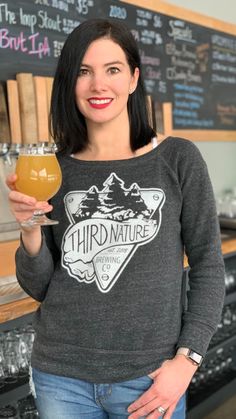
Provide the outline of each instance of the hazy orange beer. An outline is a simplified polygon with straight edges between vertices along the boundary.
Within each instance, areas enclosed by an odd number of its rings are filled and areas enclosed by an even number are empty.
[[[36,155],[23,154],[19,156],[16,167],[17,180],[15,185],[17,190],[25,194],[35,197],[39,201],[46,201],[52,197],[58,191],[61,184],[61,173],[59,165],[56,157],[54,154]]]
[[[43,143],[41,144],[29,144],[20,149],[18,159],[16,165],[16,169],[17,179],[15,183],[16,190],[27,195],[34,197],[38,201],[47,201],[56,194],[60,187],[62,180],[61,170],[55,154],[55,146],[52,144]],[[31,218],[21,221],[20,225],[24,227],[31,227],[41,225],[53,225],[58,224],[58,221],[47,217],[42,209],[35,209]]]

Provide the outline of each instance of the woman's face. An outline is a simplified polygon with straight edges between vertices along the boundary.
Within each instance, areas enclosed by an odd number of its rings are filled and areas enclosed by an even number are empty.
[[[84,116],[87,124],[92,123],[96,123],[100,124],[110,122],[114,120],[118,122],[124,121],[124,118],[128,118],[127,105],[129,94],[134,91],[137,85],[140,70],[136,68],[134,74],[131,73],[125,54],[121,47],[113,41],[105,38],[101,38],[91,43],[84,56],[81,65],[79,75],[77,80],[75,93],[76,103],[80,111]]]

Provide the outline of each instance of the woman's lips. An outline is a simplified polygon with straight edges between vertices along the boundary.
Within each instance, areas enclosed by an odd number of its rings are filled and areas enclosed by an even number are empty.
[[[91,107],[97,109],[103,109],[109,106],[111,103],[113,99],[111,98],[89,98],[88,101]]]

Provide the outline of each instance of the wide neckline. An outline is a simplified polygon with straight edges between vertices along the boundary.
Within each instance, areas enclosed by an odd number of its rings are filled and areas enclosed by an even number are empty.
[[[104,160],[85,160],[76,158],[70,155],[66,155],[65,157],[71,161],[75,162],[77,164],[91,166],[107,166],[116,165],[114,166],[121,165],[127,165],[139,163],[142,161],[145,161],[150,159],[157,155],[157,154],[164,143],[172,137],[167,137],[159,143],[158,142],[158,146],[152,149],[141,155],[127,158],[126,159]]]

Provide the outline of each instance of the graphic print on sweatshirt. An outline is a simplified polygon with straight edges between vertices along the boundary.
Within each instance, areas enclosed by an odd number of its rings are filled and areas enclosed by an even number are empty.
[[[62,245],[62,265],[68,272],[70,276],[75,278],[80,282],[88,284],[95,282],[100,292],[107,293],[112,288],[138,248],[153,240],[160,228],[162,216],[161,210],[165,201],[165,195],[162,189],[154,188],[142,188],[136,183],[125,187],[124,181],[113,172],[103,183],[103,189],[99,190],[97,186],[93,185],[86,191],[77,191],[69,192],[64,198],[65,208],[70,224],[64,235]],[[155,219],[152,218],[155,213]]]

